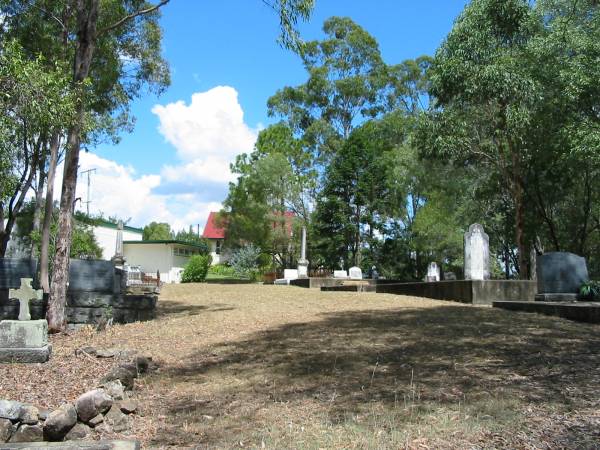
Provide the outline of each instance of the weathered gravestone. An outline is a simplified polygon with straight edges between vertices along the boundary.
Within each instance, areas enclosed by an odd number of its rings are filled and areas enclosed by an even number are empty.
[[[333,274],[334,279],[335,278],[342,279],[346,279],[348,278],[348,274],[346,270],[335,270]]]
[[[440,281],[441,277],[440,276],[440,267],[435,262],[431,262],[428,266],[426,280],[428,282],[435,282]]]
[[[351,267],[349,270],[349,278],[353,280],[362,280],[363,276],[362,277],[362,272],[361,268],[357,267]]]
[[[48,361],[51,350],[47,337],[47,320],[30,320],[29,305],[30,300],[42,298],[42,292],[31,288],[31,278],[22,278],[19,290],[10,289],[10,297],[19,300],[20,304],[19,320],[6,320],[0,321],[0,362],[5,363],[15,362],[26,363],[44,362]]]
[[[18,320],[23,321],[31,320],[31,317],[29,309],[29,302],[32,300],[42,300],[43,296],[43,290],[36,290],[32,288],[32,278],[22,278],[20,288],[18,289],[9,289],[9,298],[19,300],[20,306]]]
[[[73,259],[70,261],[69,278],[69,291],[73,292],[77,291],[92,292],[118,293],[121,289],[120,280],[116,280],[115,273],[115,267],[111,261],[95,260],[81,260]]]
[[[464,274],[466,280],[486,280],[490,278],[489,263],[489,236],[485,233],[482,225],[478,224],[473,224],[469,227],[469,231],[464,234]]]
[[[36,261],[31,259],[9,258],[0,258],[0,290],[7,289],[19,289],[21,285],[21,278],[28,278],[32,279],[35,278],[37,267]]]
[[[536,301],[573,301],[577,300],[581,285],[589,280],[588,272],[585,258],[579,256],[568,252],[552,252],[538,256],[536,264],[538,293],[535,297]]]

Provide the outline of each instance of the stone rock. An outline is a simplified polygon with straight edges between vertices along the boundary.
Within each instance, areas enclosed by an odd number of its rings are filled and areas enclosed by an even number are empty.
[[[104,417],[105,423],[111,427],[114,432],[118,433],[123,432],[128,430],[129,426],[129,420],[127,416],[121,410],[117,408],[112,408]]]
[[[77,423],[67,434],[64,439],[68,441],[73,440],[81,440],[86,438],[91,432],[91,428],[83,423]]]
[[[134,360],[134,362],[137,368],[138,373],[140,374],[144,374],[148,372],[152,369],[153,365],[152,364],[152,359],[151,357],[141,356],[137,356]]]
[[[0,419],[0,443],[8,442],[14,431],[14,427],[11,421],[7,419]]]
[[[105,383],[101,386],[110,397],[114,400],[123,400],[127,397],[124,391],[124,387],[121,382],[119,379]]]
[[[79,348],[75,350],[75,354],[77,355],[85,353],[91,356],[96,356],[97,350],[95,347],[91,346],[84,346],[86,347]]]
[[[44,440],[44,434],[41,425],[32,425],[22,424],[12,436],[9,442],[13,443],[26,442],[40,442]]]
[[[77,415],[82,422],[87,422],[94,417],[109,410],[113,403],[113,399],[102,389],[97,389],[85,393],[76,400],[76,405]]]
[[[45,439],[51,441],[57,441],[62,440],[65,436],[77,422],[77,409],[71,404],[63,404],[57,409],[51,412],[45,421],[43,430]]]
[[[112,358],[120,354],[120,351],[117,349],[101,349],[97,350],[96,355],[99,358]]]
[[[49,410],[45,409],[40,409],[38,412],[38,417],[39,421],[45,421],[47,418],[50,412]]]
[[[88,425],[94,428],[98,426],[104,422],[104,416],[101,414],[100,414],[95,417],[91,419],[88,421]]]
[[[31,405],[22,405],[19,416],[19,422],[30,425],[34,425],[38,423],[39,409]]]
[[[14,421],[18,420],[20,415],[23,404],[19,402],[15,401],[7,400],[0,400],[0,418],[7,419]]]
[[[100,381],[104,384],[108,382],[118,380],[122,383],[126,390],[131,390],[134,386],[134,380],[137,376],[137,368],[132,365],[128,364],[115,367]]]
[[[138,406],[137,403],[131,400],[126,400],[118,403],[118,405],[121,411],[126,414],[131,414],[136,412]]]
[[[25,321],[5,320],[0,323],[0,346],[7,348],[32,349],[47,347],[48,341],[48,326],[46,320],[29,320]]]

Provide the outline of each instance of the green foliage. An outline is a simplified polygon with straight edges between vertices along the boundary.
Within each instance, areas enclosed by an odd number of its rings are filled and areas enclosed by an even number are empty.
[[[185,267],[183,272],[181,278],[182,283],[194,283],[201,282],[205,281],[213,258],[209,255],[195,255],[190,257],[188,262]]]
[[[260,275],[259,259],[261,254],[261,249],[252,244],[248,244],[235,250],[232,254],[229,261],[230,265],[238,276],[254,280]]]
[[[165,223],[152,222],[145,226],[143,230],[143,241],[160,240],[174,240],[174,235],[169,224]]]
[[[199,250],[201,254],[209,254],[209,245],[206,239],[204,239],[195,232],[193,230],[191,226],[189,231],[182,230],[178,231],[174,238],[179,241],[190,243],[199,246]]]
[[[581,297],[585,300],[592,301],[600,301],[600,282],[596,281],[590,281],[583,284],[580,288],[580,293]]]
[[[209,274],[217,275],[223,277],[229,277],[234,278],[237,274],[234,268],[229,265],[221,263],[221,264],[212,265],[209,269]]]

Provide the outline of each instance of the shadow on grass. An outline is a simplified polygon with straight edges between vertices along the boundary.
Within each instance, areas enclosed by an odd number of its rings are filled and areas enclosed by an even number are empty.
[[[563,413],[595,404],[600,387],[600,327],[531,314],[518,314],[485,308],[441,306],[436,308],[354,311],[326,314],[319,321],[286,325],[255,334],[242,341],[223,343],[189,356],[185,363],[162,374],[173,383],[181,381],[203,383],[208,379],[218,380],[210,399],[176,398],[166,407],[173,423],[181,422],[184,413],[186,422],[201,422],[205,416],[227,417],[227,425],[213,424],[206,433],[209,442],[222,442],[237,433],[274,404],[304,405],[308,402],[334,425],[368,412],[375,404],[388,409],[418,406],[429,412],[462,404],[469,408],[469,414],[489,418],[494,426],[509,428],[517,413],[507,409],[529,405]],[[237,383],[220,383],[226,379]],[[590,432],[584,428],[578,434]]]
[[[185,303],[169,300],[160,300],[157,305],[157,318],[167,318],[173,316],[189,315],[190,316],[198,315],[204,312],[213,312],[234,310],[235,308],[225,304],[197,305],[192,305]]]

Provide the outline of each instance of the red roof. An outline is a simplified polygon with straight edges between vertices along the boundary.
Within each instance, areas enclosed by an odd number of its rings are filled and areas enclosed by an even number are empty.
[[[210,212],[202,235],[203,238],[212,239],[225,239],[225,228],[218,224],[218,212]]]

